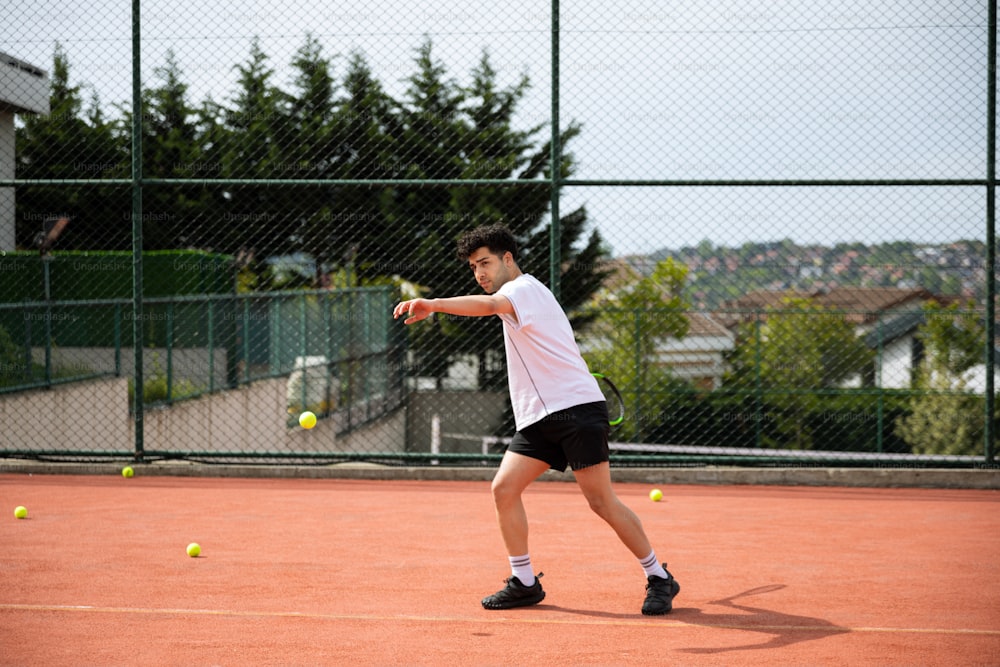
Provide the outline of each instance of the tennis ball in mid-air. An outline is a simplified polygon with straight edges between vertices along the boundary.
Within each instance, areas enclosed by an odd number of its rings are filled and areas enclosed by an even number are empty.
[[[310,411],[306,411],[301,413],[299,417],[299,422],[300,426],[306,429],[312,429],[316,424],[317,420],[316,415]]]
[[[27,517],[28,512],[26,507],[22,506],[17,506],[14,511],[14,516],[18,519],[23,519]]]
[[[657,502],[661,501],[663,497],[663,492],[659,489],[653,489],[649,492],[649,496],[652,501]]]
[[[131,478],[134,474],[134,469],[130,466],[125,466],[121,472],[122,476],[126,478]]]
[[[189,556],[193,558],[198,557],[201,552],[201,546],[197,543],[190,543],[187,547],[186,551]]]

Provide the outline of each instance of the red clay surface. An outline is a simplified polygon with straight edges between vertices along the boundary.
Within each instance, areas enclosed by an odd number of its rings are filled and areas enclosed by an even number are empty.
[[[960,490],[682,486],[664,488],[664,502],[652,503],[646,485],[617,484],[619,495],[640,515],[658,551],[683,587],[672,614],[660,618],[640,615],[645,580],[636,561],[589,509],[573,483],[543,482],[529,489],[526,501],[533,528],[531,554],[549,596],[537,607],[499,612],[482,610],[479,602],[509,575],[486,482],[397,482],[143,477],[140,467],[135,478],[0,474],[0,663],[7,665],[863,665],[1000,665],[1000,492]],[[202,557],[189,558],[184,549],[192,541],[202,544]],[[28,507],[28,519],[14,519],[16,505]]]

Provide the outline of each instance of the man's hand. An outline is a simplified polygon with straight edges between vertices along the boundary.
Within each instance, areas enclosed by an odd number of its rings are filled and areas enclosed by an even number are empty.
[[[398,319],[401,316],[406,315],[405,324],[410,324],[425,319],[433,312],[427,299],[419,298],[401,302],[394,307],[393,314],[394,319]]]

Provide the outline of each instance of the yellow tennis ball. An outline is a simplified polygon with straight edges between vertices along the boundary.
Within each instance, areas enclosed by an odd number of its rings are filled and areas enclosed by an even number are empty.
[[[195,558],[199,556],[201,552],[201,546],[197,543],[190,543],[187,547],[186,551],[189,556]]]
[[[121,472],[122,476],[126,478],[131,478],[134,474],[134,469],[130,466],[125,466]]]
[[[14,516],[18,519],[23,519],[27,517],[28,512],[26,507],[22,506],[17,506],[14,511]]]
[[[663,492],[659,489],[652,489],[649,493],[650,499],[655,502],[659,502],[663,497]]]
[[[316,415],[310,411],[306,411],[300,414],[299,421],[300,426],[306,429],[312,429],[316,424],[317,420]]]

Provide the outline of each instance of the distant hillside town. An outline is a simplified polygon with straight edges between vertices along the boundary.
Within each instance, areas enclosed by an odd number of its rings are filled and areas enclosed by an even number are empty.
[[[771,242],[747,243],[737,247],[721,247],[705,241],[696,246],[660,250],[647,255],[635,255],[619,258],[618,262],[627,266],[640,275],[648,275],[659,260],[671,257],[688,268],[684,298],[697,310],[714,310],[751,292],[762,290],[771,291],[821,292],[840,287],[886,287],[902,289],[923,289],[929,292],[983,302],[986,291],[986,245],[983,241],[963,240],[937,245],[903,241],[872,245],[857,243],[842,243],[831,246],[797,244],[789,240]]]

